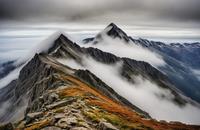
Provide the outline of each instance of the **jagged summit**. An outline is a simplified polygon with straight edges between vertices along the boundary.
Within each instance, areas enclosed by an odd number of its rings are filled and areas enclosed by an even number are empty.
[[[112,37],[115,38],[117,37],[126,41],[127,43],[129,40],[129,38],[127,34],[115,24],[114,23],[110,23],[106,28],[105,30],[107,30],[108,28],[107,34]]]
[[[113,38],[118,38],[123,40],[128,43],[131,39],[130,38],[125,32],[114,23],[110,23],[107,27],[97,34],[95,37],[91,38],[87,38],[83,40],[83,43],[87,43],[91,42],[95,44],[99,43],[103,39],[105,35],[109,36]]]
[[[115,23],[110,23],[105,29],[109,28],[117,30],[118,29],[120,29],[122,32],[122,28],[121,30]]]
[[[53,43],[49,49],[48,48],[47,54],[60,58],[65,58],[63,57],[68,58],[66,57],[70,58],[69,57],[73,59],[79,60],[79,52],[81,52],[80,46],[79,46],[71,40],[66,36],[64,34],[60,34],[57,39],[53,41]]]
[[[108,26],[116,27],[118,26],[114,23],[112,21]]]
[[[53,43],[49,48],[47,52],[50,53],[54,51],[59,47],[63,45],[69,45],[74,43],[67,37],[63,34],[61,32],[61,34],[57,36],[58,37],[54,39],[56,40],[50,41]]]
[[[84,43],[93,42],[95,44],[101,41],[103,40],[101,39],[103,39],[105,35],[107,35],[113,38],[118,38],[123,40],[127,42],[131,41],[130,40],[128,35],[121,29],[115,24],[114,23],[110,23],[106,28],[99,33],[93,38],[88,38],[83,40]]]

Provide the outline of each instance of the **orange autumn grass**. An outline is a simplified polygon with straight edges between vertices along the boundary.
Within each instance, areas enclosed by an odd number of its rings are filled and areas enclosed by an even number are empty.
[[[156,130],[166,130],[170,129],[176,130],[185,129],[192,130],[196,130],[196,127],[194,126],[187,125],[180,123],[173,124],[167,123],[162,123],[152,119],[148,120],[144,119],[134,111],[129,108],[124,106],[118,102],[116,101],[114,101],[106,96],[102,93],[98,91],[94,88],[75,77],[73,76],[62,76],[62,80],[66,80],[71,82],[72,83],[74,84],[69,87],[64,89],[62,89],[59,93],[59,95],[64,96],[79,96],[84,97],[85,95],[87,101],[90,105],[94,105],[98,106],[106,111],[117,115],[121,117],[129,122],[135,123],[136,122],[145,126],[152,128]],[[97,98],[92,98],[89,96],[86,95],[90,94],[95,95],[93,96]]]
[[[61,95],[76,96],[84,96],[88,94],[88,93],[93,95],[98,98],[98,100],[93,98],[88,97],[87,100],[90,104],[96,105],[101,107],[109,112],[111,112],[119,114],[127,118],[132,119],[134,116],[134,121],[137,118],[141,118],[138,114],[133,112],[130,108],[122,106],[122,105],[105,96],[100,92],[96,90],[90,86],[84,83],[78,79],[74,78],[76,77],[69,76],[64,77],[71,82],[78,85],[75,85],[71,87],[65,89],[60,92]]]

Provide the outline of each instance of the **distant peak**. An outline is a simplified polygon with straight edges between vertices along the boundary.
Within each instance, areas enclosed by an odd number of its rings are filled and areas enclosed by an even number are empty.
[[[61,33],[59,37],[57,38],[66,38],[66,36],[65,35]]]
[[[122,40],[123,40],[128,43],[130,41],[130,37],[121,29],[114,23],[112,21],[107,27],[100,32],[93,38],[88,38],[83,40],[84,43],[94,42],[92,43],[96,44],[103,40],[104,36],[106,35],[112,38],[118,38]]]
[[[118,30],[122,31],[122,29],[120,29],[115,23],[111,23],[103,30],[107,30],[110,31],[107,29],[114,30]]]
[[[67,36],[62,33],[60,33],[55,40],[51,41],[52,43],[52,44],[49,48],[47,52],[50,54],[51,53],[56,53],[54,52],[59,51],[59,47],[60,48],[63,46],[73,48],[71,47],[75,47],[74,42],[67,37],[69,36]]]
[[[107,35],[108,35],[114,38],[119,38],[125,40],[127,43],[129,40],[129,36],[121,29],[115,24],[114,23],[110,23],[104,30],[106,30]]]
[[[57,40],[62,39],[66,41],[66,42],[69,41],[67,42],[72,42],[67,36],[61,33],[59,37],[58,36]]]
[[[117,25],[116,24],[112,22],[112,23],[109,24],[108,27],[117,27]]]

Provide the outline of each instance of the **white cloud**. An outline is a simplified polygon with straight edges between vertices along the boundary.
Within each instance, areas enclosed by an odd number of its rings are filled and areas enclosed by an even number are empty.
[[[133,59],[140,61],[144,61],[147,62],[156,67],[165,65],[165,63],[161,56],[156,53],[153,52],[147,49],[140,46],[136,45],[132,43],[129,44],[124,42],[123,40],[116,38],[114,39],[106,35],[105,36],[103,32],[102,34],[103,40],[101,41],[97,44],[90,43],[86,44],[80,44],[81,46],[88,47],[92,47],[97,48],[106,52],[109,52],[114,54],[117,56],[121,57],[125,57]]]
[[[3,56],[6,60],[17,60],[17,61],[13,63],[17,68],[9,73],[9,74],[1,79],[0,80],[0,88],[4,87],[10,83],[12,81],[18,78],[20,71],[34,56],[37,53],[45,52],[53,45],[55,40],[61,35],[59,34],[66,34],[60,31],[54,33],[53,34],[38,44],[33,47],[28,51],[24,51],[23,54],[24,55],[18,56],[17,52],[19,51],[14,52],[10,51],[13,53],[8,54],[8,52],[2,52]],[[7,45],[4,46],[8,47]],[[16,44],[15,47],[13,48],[16,48]],[[32,45],[31,45],[29,46],[34,46]],[[19,67],[16,66],[21,66]],[[0,53],[1,54],[1,51]],[[0,57],[1,59],[1,56]],[[22,64],[24,65],[21,65]]]
[[[21,120],[24,118],[24,113],[26,109],[28,104],[28,100],[25,100],[28,98],[23,98],[23,99],[17,107],[16,107],[14,112],[12,113],[8,112],[9,108],[13,107],[13,103],[10,101],[6,101],[1,104],[0,111],[0,117],[8,118],[5,120],[6,121],[0,123],[1,125],[2,123],[15,122]],[[9,115],[6,115],[7,114]]]
[[[160,120],[175,121],[179,121],[187,123],[195,124],[199,124],[200,122],[200,109],[196,107],[189,104],[188,105],[187,103],[185,107],[180,107],[173,103],[170,99],[174,98],[173,97],[169,90],[163,89],[162,89],[158,86],[150,81],[141,77],[142,76],[133,77],[136,82],[135,84],[131,84],[126,80],[121,77],[119,73],[120,72],[120,68],[122,63],[113,64],[109,65],[100,63],[92,59],[93,58],[84,57],[82,61],[83,61],[83,66],[82,66],[75,61],[66,59],[58,59],[59,62],[66,65],[76,69],[88,69],[108,85],[111,87],[118,93],[135,105],[139,107],[143,110],[147,112],[154,118]],[[156,94],[162,94],[169,98],[167,99],[162,99],[156,96]]]
[[[49,51],[47,50],[53,45],[55,40],[58,38],[61,33],[61,32],[58,31],[58,32],[53,33],[52,35],[45,39],[41,42],[36,45],[30,50],[29,50],[27,54],[25,54],[25,56],[20,58],[17,62],[16,64],[18,64],[29,61],[32,57],[34,57],[35,54],[38,53]]]
[[[195,69],[191,69],[193,74],[196,76],[199,81],[200,81],[200,70]]]
[[[20,74],[20,70],[22,69],[24,65],[23,65],[19,67],[10,72],[9,74],[1,79],[0,80],[0,88],[2,88],[9,84],[10,82],[18,78],[19,74]]]

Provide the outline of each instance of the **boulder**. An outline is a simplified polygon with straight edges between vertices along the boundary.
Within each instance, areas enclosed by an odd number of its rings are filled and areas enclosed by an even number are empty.
[[[46,106],[47,109],[52,109],[58,107],[66,106],[76,101],[76,99],[72,98],[71,99],[59,101],[60,102],[56,102],[52,104]]]
[[[69,130],[88,130],[88,128],[82,127],[74,127]]]
[[[26,123],[29,123],[34,120],[43,116],[43,112],[35,112],[33,113],[28,113],[25,118],[26,119]]]
[[[53,126],[49,126],[49,127],[42,128],[41,130],[63,130],[61,128]]]
[[[63,128],[68,128],[72,126],[75,126],[77,123],[77,119],[74,117],[65,117],[67,118],[62,118],[57,122],[57,126]]]
[[[98,126],[99,130],[119,130],[117,128],[110,123],[102,121],[99,123],[99,128]]]

